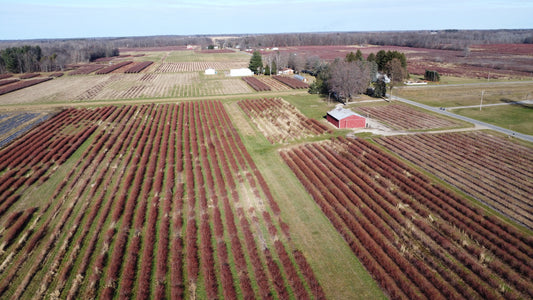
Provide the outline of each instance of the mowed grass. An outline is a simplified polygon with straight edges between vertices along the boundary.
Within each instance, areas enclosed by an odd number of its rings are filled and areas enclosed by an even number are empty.
[[[301,250],[312,267],[316,276],[329,299],[387,299],[382,291],[353,253],[347,244],[279,155],[279,150],[287,145],[272,145],[268,141],[246,115],[233,103],[227,103],[226,107],[247,149],[267,183],[282,212],[282,219],[290,226],[291,242],[294,247]],[[295,95],[282,97],[304,111],[305,116],[318,118],[325,113],[328,105],[322,103],[319,97],[312,95]],[[330,135],[324,135],[323,139]]]
[[[481,96],[483,91],[483,104],[491,104],[512,101],[520,101],[533,98],[533,83],[528,82],[522,83],[496,83],[491,85],[481,84],[442,86],[408,87],[394,88],[393,95],[436,107],[453,107],[460,106],[479,105],[481,101]]]
[[[482,111],[478,108],[466,108],[453,110],[454,113],[499,126],[508,129],[533,136],[533,106],[509,105],[500,106],[482,107]]]

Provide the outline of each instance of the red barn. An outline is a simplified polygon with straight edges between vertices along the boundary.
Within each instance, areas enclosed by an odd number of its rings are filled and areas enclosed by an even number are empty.
[[[327,114],[327,120],[331,123],[338,128],[366,128],[366,118],[348,109],[345,109],[339,106],[338,106],[333,110],[329,111]]]

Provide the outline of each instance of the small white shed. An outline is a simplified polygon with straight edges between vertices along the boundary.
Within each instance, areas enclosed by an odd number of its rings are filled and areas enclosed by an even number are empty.
[[[252,76],[253,74],[253,72],[248,68],[243,68],[239,69],[231,69],[230,72],[230,76]]]
[[[211,68],[209,68],[205,70],[205,75],[215,75],[217,73],[215,69]]]

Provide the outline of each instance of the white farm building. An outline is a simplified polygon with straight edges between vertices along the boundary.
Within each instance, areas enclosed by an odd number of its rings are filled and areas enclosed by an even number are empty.
[[[230,72],[230,76],[234,77],[235,76],[251,76],[253,75],[252,71],[248,68],[243,68],[239,69],[231,69]]]

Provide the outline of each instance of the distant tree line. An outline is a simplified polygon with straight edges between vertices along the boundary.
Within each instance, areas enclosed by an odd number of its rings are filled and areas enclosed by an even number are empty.
[[[11,69],[16,72],[27,71],[53,71],[62,69],[69,64],[88,62],[100,57],[117,55],[119,48],[145,48],[171,46],[198,45],[205,47],[217,45],[221,48],[229,47],[252,48],[316,45],[343,45],[366,44],[385,45],[445,49],[464,50],[473,44],[515,43],[533,43],[533,29],[524,29],[522,30],[455,30],[380,32],[340,32],[236,35],[219,36],[215,39],[207,35],[173,36],[124,37],[108,38],[64,39],[7,41],[0,41],[0,52],[9,48],[23,48],[29,46],[32,50],[21,50],[26,53],[17,59],[22,63],[17,64],[17,69]],[[277,69],[287,66],[297,71],[310,69],[306,65],[319,63],[320,59],[316,57],[302,57],[294,53],[288,54],[275,53],[265,58],[266,65],[265,70],[274,73]],[[0,62],[0,73],[10,72],[5,63]],[[38,46],[41,50],[40,56],[35,52]]]
[[[439,30],[407,31],[367,32],[345,32],[311,33],[268,34],[254,35],[246,35],[228,39],[227,44],[244,48],[299,46],[314,45],[345,45],[362,44],[385,45],[439,49],[462,50],[469,45],[476,44],[484,44],[533,43],[533,30],[529,29],[505,30]]]
[[[0,70],[4,70],[8,72],[16,73],[33,72],[40,70],[40,63],[42,56],[42,49],[38,46],[27,46],[7,48],[3,50],[0,50]]]
[[[63,43],[52,43],[43,47],[39,45],[27,45],[8,47],[0,50],[0,73],[4,73],[8,72],[15,73],[40,72],[46,72],[62,70],[69,64],[87,62],[93,61],[99,58],[115,56],[119,55],[119,50],[103,43],[87,43],[75,42]]]
[[[41,72],[63,70],[68,64],[73,64],[90,62],[102,57],[109,57],[119,55],[119,48],[163,47],[166,46],[179,46],[191,44],[198,45],[208,45],[213,43],[212,38],[205,36],[152,36],[148,37],[101,38],[79,39],[24,40],[16,41],[0,41],[0,53],[4,53],[10,62],[8,67],[4,59],[0,58],[0,73],[12,72],[15,73],[43,71]],[[14,60],[18,63],[13,64]]]

